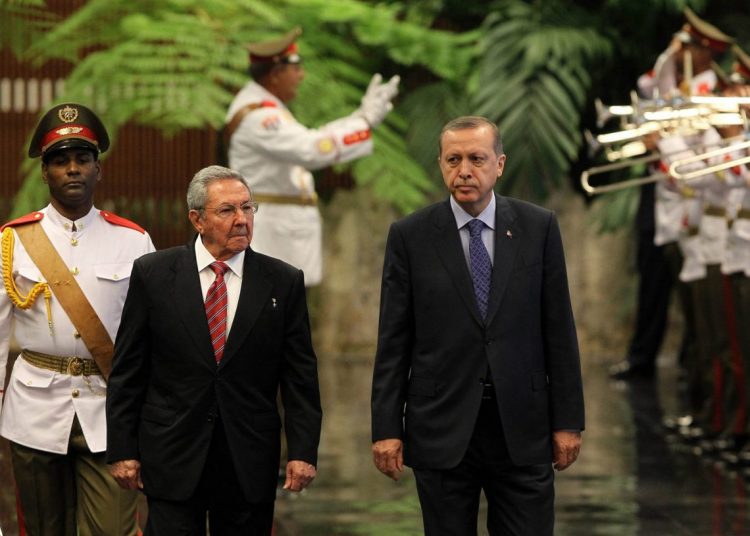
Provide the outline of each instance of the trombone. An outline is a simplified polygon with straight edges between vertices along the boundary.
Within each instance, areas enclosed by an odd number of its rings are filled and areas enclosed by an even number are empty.
[[[675,170],[682,166],[750,147],[750,141],[745,134],[721,140],[720,144],[730,144],[742,140],[746,141],[676,161],[671,165],[668,173],[660,172],[654,172],[646,176],[633,178],[593,187],[589,181],[592,176],[644,164],[653,163],[668,155],[657,153],[645,156],[593,167],[583,171],[580,177],[581,186],[588,195],[596,195],[656,182],[672,177],[678,180],[688,181],[697,177],[750,162],[750,156],[743,157],[709,167],[684,173]],[[701,143],[688,146],[692,149],[705,148],[707,145]],[[710,146],[717,146],[713,142]]]
[[[750,148],[750,140],[736,144],[710,151],[697,155],[674,161],[670,166],[668,174],[678,180],[688,181],[692,179],[745,164],[750,163],[750,156],[743,156],[698,169],[679,171],[685,166],[708,160],[737,151]]]
[[[580,179],[582,187],[587,194],[591,196],[655,182],[667,178],[666,174],[662,172],[656,172],[643,177],[639,177],[600,186],[591,186],[589,178],[593,175],[601,174],[642,164],[647,164],[660,160],[660,154],[653,154],[644,157],[592,167],[582,172]]]

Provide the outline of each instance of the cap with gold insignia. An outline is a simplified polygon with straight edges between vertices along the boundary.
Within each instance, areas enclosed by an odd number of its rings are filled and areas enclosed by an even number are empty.
[[[250,55],[250,63],[276,63],[297,64],[301,62],[297,47],[296,40],[302,33],[301,27],[295,27],[278,39],[247,44],[246,47]]]
[[[750,55],[746,54],[739,46],[734,45],[732,49],[734,57],[734,61],[732,69],[733,71],[731,77],[734,82],[736,78],[736,83],[745,84],[750,84]]]
[[[74,103],[63,103],[53,107],[44,115],[37,126],[32,138],[28,152],[29,157],[33,158],[45,155],[55,151],[73,148],[82,148],[91,150],[98,154],[107,150],[110,142],[107,132],[103,124],[96,114],[88,108],[82,105]]]
[[[698,17],[690,8],[685,7],[683,11],[686,21],[681,31],[676,34],[679,40],[687,44],[695,44],[709,49],[719,54],[724,53],[735,40],[714,26]]]

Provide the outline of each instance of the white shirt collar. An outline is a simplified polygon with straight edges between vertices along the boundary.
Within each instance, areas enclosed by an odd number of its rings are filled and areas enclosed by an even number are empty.
[[[494,192],[489,203],[481,213],[475,218],[463,209],[456,201],[453,196],[450,196],[450,204],[458,229],[463,228],[467,223],[473,219],[478,219],[484,222],[487,227],[494,230],[495,228],[495,222],[496,200]]]
[[[196,238],[195,246],[195,250],[197,265],[199,272],[203,270],[217,260],[208,251],[204,245],[199,234]],[[232,272],[242,279],[244,264],[245,249],[224,261]]]

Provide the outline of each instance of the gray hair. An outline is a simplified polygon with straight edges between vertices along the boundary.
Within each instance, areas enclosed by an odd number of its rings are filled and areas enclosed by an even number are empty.
[[[187,192],[187,205],[189,210],[195,210],[202,211],[206,204],[208,187],[213,181],[230,179],[237,180],[243,183],[252,197],[252,191],[250,185],[242,174],[233,169],[217,165],[212,165],[199,170],[194,176],[190,182]]]
[[[454,131],[479,128],[483,126],[489,127],[493,134],[493,147],[496,155],[501,155],[504,151],[500,134],[497,125],[485,117],[479,116],[463,116],[452,120],[445,125],[442,130],[439,139],[439,154],[442,154],[442,139],[444,134],[449,131]]]

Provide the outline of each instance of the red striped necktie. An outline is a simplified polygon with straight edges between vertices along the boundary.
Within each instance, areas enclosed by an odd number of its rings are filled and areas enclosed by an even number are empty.
[[[226,264],[220,261],[216,261],[210,265],[211,269],[216,273],[216,278],[209,288],[206,297],[205,306],[212,343],[214,350],[216,362],[218,363],[222,360],[226,337],[227,311],[227,289],[224,279],[224,275],[229,268]]]

